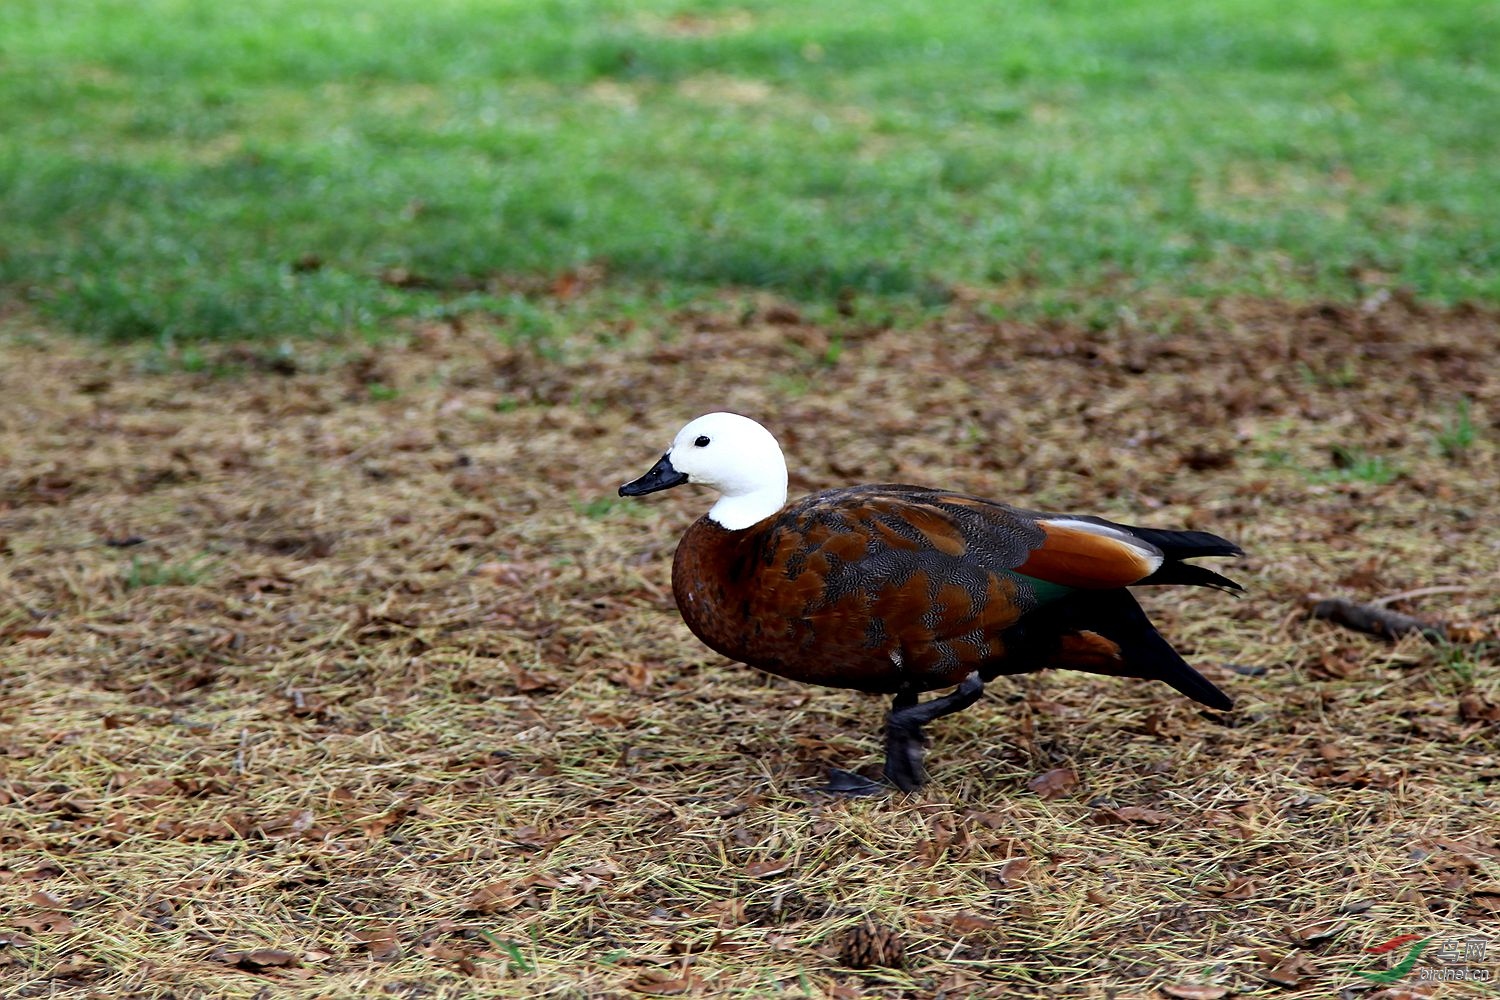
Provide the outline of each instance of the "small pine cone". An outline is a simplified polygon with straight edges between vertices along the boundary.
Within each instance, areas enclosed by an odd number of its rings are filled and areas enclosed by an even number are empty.
[[[891,968],[902,968],[905,963],[905,944],[900,934],[867,920],[846,932],[840,944],[840,960],[847,968],[864,969],[880,967]]]

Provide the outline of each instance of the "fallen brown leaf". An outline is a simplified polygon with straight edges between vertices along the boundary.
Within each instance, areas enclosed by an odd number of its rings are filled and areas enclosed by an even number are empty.
[[[1263,976],[1271,982],[1290,987],[1299,986],[1306,980],[1319,974],[1319,970],[1310,963],[1304,955],[1295,952],[1278,960]]]
[[[1459,715],[1463,722],[1500,722],[1500,704],[1491,703],[1477,693],[1468,693],[1461,698],[1459,704]]]
[[[1015,858],[1005,862],[1001,869],[1000,880],[1005,886],[1015,886],[1024,881],[1031,866],[1030,860],[1026,858]]]
[[[36,917],[16,917],[11,919],[11,923],[16,926],[40,934],[66,934],[74,931],[75,925],[71,918],[64,913],[49,910]]]
[[[515,908],[525,901],[527,893],[517,891],[514,883],[510,881],[501,881],[484,886],[473,892],[468,899],[465,908],[468,912],[487,914],[507,912]]]
[[[656,978],[649,974],[628,984],[628,988],[633,991],[650,995],[661,996],[679,995],[693,990],[699,981],[696,977],[689,976],[684,978]]]
[[[1146,825],[1159,825],[1173,819],[1170,814],[1146,807],[1134,806],[1123,806],[1121,807],[1101,807],[1092,814],[1093,821],[1102,824],[1129,824],[1138,823]]]
[[[961,913],[953,917],[948,921],[950,928],[960,935],[993,929],[998,923],[990,918],[968,913]]]
[[[1062,796],[1078,786],[1077,774],[1070,768],[1054,768],[1036,776],[1029,781],[1027,787],[1041,798],[1048,800]]]
[[[1237,877],[1220,886],[1205,886],[1202,891],[1207,894],[1230,900],[1245,900],[1254,898],[1258,891],[1258,886],[1252,878]]]
[[[228,956],[230,963],[248,971],[260,971],[267,968],[296,966],[299,961],[298,956],[291,952],[279,949],[263,948],[244,952],[232,953]]]
[[[1228,995],[1229,989],[1223,986],[1191,983],[1183,982],[1162,986],[1161,991],[1168,996],[1182,1000],[1218,1000]]]
[[[1319,943],[1330,939],[1342,933],[1348,926],[1347,922],[1330,919],[1326,919],[1292,929],[1289,934],[1294,943],[1305,946]]]
[[[357,945],[368,951],[373,958],[380,960],[395,958],[400,952],[400,945],[395,930],[388,926],[379,926],[356,932],[352,936]]]
[[[556,692],[561,686],[561,682],[556,678],[549,675],[515,666],[512,666],[510,672],[518,692],[525,694]]]
[[[650,688],[651,680],[651,672],[645,665],[638,663],[625,664],[621,669],[610,676],[611,680],[625,686],[638,695],[646,694]]]

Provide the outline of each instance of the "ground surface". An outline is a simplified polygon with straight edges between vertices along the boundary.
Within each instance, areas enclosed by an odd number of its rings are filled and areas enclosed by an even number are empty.
[[[1420,985],[1461,934],[1490,947],[1471,967],[1500,974],[1496,629],[1500,301],[1500,8],[1481,0],[1413,4],[1310,0],[1270,21],[1256,3],[795,0],[446,0],[425,4],[323,0],[11,0],[0,50],[0,995],[319,997],[350,995],[1309,996],[1419,988],[1478,995],[1476,984]],[[1167,634],[1239,703],[1233,714],[1202,713],[1164,688],[1070,675],[1000,681],[972,711],[934,727],[933,785],[920,796],[846,802],[816,792],[828,767],[875,765],[881,702],[770,680],[706,653],[671,608],[667,567],[678,533],[707,503],[687,490],[626,503],[615,497],[691,415],[726,406],[763,418],[788,446],[795,489],[909,479],[1065,510],[1219,531],[1245,544],[1243,600],[1207,592],[1145,596]],[[1372,600],[1416,591],[1395,607],[1455,623],[1459,646],[1390,645],[1303,617],[1310,592]]]
[[[1302,617],[1309,592],[1369,599],[1430,586],[1459,589],[1396,604],[1492,636],[1500,622],[1496,511],[1500,320],[1481,310],[1438,311],[1382,292],[1360,305],[1296,306],[1227,299],[1197,309],[1142,307],[1099,330],[991,321],[964,302],[920,328],[886,329],[855,317],[816,327],[769,299],[720,299],[642,327],[596,324],[543,353],[507,345],[480,321],[423,326],[379,349],[350,344],[294,353],[212,348],[186,373],[159,349],[101,355],[13,315],[0,342],[0,976],[7,996],[657,995],[1046,996],[1400,995],[1355,974],[1393,968],[1408,950],[1364,951],[1398,935],[1487,938],[1489,972],[1500,972],[1499,678],[1493,646],[1390,645]],[[844,802],[816,792],[828,766],[873,767],[880,700],[795,686],[722,661],[694,642],[671,607],[668,563],[678,533],[707,503],[691,489],[626,503],[613,490],[648,466],[684,419],[723,406],[760,416],[783,437],[796,491],[858,481],[917,480],[1062,510],[1223,532],[1251,554],[1226,568],[1250,593],[1147,593],[1162,629],[1239,704],[1229,715],[1201,712],[1164,687],[1074,674],[1000,680],[976,708],[933,727],[932,785],[921,795]],[[868,922],[877,968],[850,970],[850,929]],[[1394,983],[1420,987],[1425,958]]]

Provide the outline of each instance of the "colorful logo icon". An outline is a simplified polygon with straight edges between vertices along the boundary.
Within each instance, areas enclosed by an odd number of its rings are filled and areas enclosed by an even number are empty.
[[[1392,968],[1378,973],[1355,971],[1356,975],[1376,983],[1386,984],[1394,982],[1409,974],[1433,939],[1414,934],[1407,934],[1398,936],[1375,946],[1365,949],[1367,953],[1378,954],[1387,953],[1407,943],[1415,942],[1400,963]]]

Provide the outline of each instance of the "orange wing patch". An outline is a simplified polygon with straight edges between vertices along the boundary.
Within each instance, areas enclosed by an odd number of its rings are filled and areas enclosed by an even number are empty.
[[[1017,572],[1059,585],[1083,589],[1108,589],[1128,586],[1148,576],[1160,566],[1160,557],[1142,543],[1140,547],[1122,539],[1082,528],[1069,523],[1043,520],[1038,522],[1046,536],[1043,544],[1032,552],[1026,561],[1016,568]]]
[[[1120,676],[1126,667],[1118,644],[1092,631],[1084,630],[1062,637],[1059,647],[1047,666],[1101,674]]]

